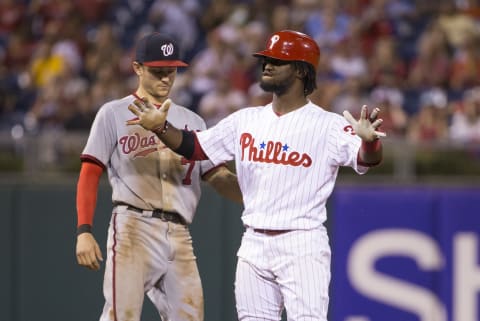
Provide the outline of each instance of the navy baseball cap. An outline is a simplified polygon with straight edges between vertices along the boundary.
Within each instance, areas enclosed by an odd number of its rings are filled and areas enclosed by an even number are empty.
[[[136,61],[144,65],[152,67],[183,67],[188,66],[188,64],[180,60],[180,50],[175,40],[167,35],[159,33],[152,33],[141,38],[137,44],[136,53]]]

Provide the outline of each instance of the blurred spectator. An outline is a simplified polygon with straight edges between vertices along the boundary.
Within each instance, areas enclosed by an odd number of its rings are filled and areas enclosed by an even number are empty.
[[[225,24],[217,28],[207,35],[208,46],[197,54],[190,64],[190,70],[192,74],[191,88],[192,92],[195,97],[193,102],[194,106],[203,95],[210,91],[215,89],[218,78],[230,74],[231,68],[237,61],[236,51],[237,47],[237,41],[239,38],[239,32],[235,27]]]
[[[460,10],[457,6],[455,1],[440,1],[439,6],[440,14],[436,22],[439,26],[446,34],[447,40],[452,47],[459,47],[463,45],[472,38],[477,38],[479,34],[479,30],[477,26],[477,22],[470,16]]]
[[[272,10],[272,15],[270,21],[270,30],[279,30],[294,29],[291,25],[292,16],[292,12],[291,8],[287,5],[279,5],[274,7]]]
[[[380,38],[376,43],[372,53],[368,60],[368,65],[370,81],[372,86],[377,86],[383,74],[387,73],[393,77],[392,81],[395,86],[402,88],[407,74],[407,69],[405,63],[398,54],[398,51],[394,37],[389,36],[389,37]]]
[[[350,17],[340,10],[338,2],[326,0],[322,2],[323,6],[319,6],[318,10],[315,10],[310,13],[305,23],[304,29],[306,33],[313,37],[320,47],[322,54],[327,54],[331,53],[337,44],[344,39],[348,37],[350,31]]]
[[[308,33],[316,39],[322,50],[317,77],[317,88],[308,98],[326,109],[341,113],[346,109],[355,115],[363,104],[383,108],[380,117],[384,119],[382,127],[389,135],[430,142],[445,139],[445,129],[451,120],[450,135],[452,141],[463,142],[472,130],[477,102],[470,88],[480,87],[480,8],[478,1],[470,0],[438,2],[410,0],[281,0],[277,1],[259,0],[244,1],[166,0],[36,0],[22,1],[0,0],[0,128],[6,129],[25,120],[26,130],[33,130],[62,126],[70,130],[88,130],[96,110],[103,102],[132,91],[136,85],[131,67],[132,45],[137,37],[155,30],[171,33],[181,40],[184,54],[192,67],[178,74],[171,96],[201,114],[200,108],[220,114],[249,105],[264,105],[272,99],[258,87],[258,62],[251,55],[264,47],[267,35],[274,30],[294,29]],[[225,98],[221,101],[244,101],[232,109],[224,104],[213,106],[226,93],[237,92],[233,98]],[[449,106],[455,106],[450,119]]]
[[[346,80],[344,84],[343,89],[336,97],[333,101],[331,105],[331,111],[341,114],[347,109],[355,118],[358,118],[362,105],[369,105],[370,103],[367,91],[363,83],[360,78],[355,77],[351,77]],[[373,107],[375,106],[371,106],[370,111]],[[382,114],[384,111],[382,107]]]
[[[380,117],[383,121],[381,126],[381,130],[386,132],[389,136],[398,137],[404,137],[408,121],[408,117],[406,113],[403,109],[404,97],[403,92],[396,85],[396,79],[394,74],[387,71],[380,75],[378,85],[372,89],[370,97],[371,103],[367,104],[372,108],[377,107],[381,108],[381,113]]]
[[[22,1],[10,0],[0,0],[0,38],[8,37],[8,35],[18,29],[21,25],[25,18],[24,13],[26,10],[26,5]]]
[[[205,32],[208,33],[216,28],[227,20],[227,18],[232,11],[233,3],[229,0],[216,0],[214,1],[208,1],[208,5],[204,10],[202,17],[200,21],[202,27]]]
[[[366,59],[362,54],[356,40],[352,38],[347,38],[338,43],[329,59],[331,71],[341,79],[344,80],[351,77],[360,77],[364,82],[368,74],[368,68]]]
[[[359,18],[355,20],[354,33],[351,37],[358,37],[360,41],[360,47],[365,57],[370,55],[378,39],[382,37],[392,35],[394,31],[394,27],[392,21],[388,15],[388,0],[372,0],[367,2],[368,4],[362,12]]]
[[[76,12],[79,13],[87,25],[87,26],[93,26],[98,25],[101,21],[106,20],[108,16],[108,12],[111,11],[112,5],[116,0],[74,0]]]
[[[189,59],[190,58],[189,53],[195,46],[197,44],[200,37],[198,25],[199,23],[199,10],[200,4],[198,0],[156,0],[149,9],[149,15],[148,19],[149,23],[153,25],[155,30],[164,33],[169,34],[178,40],[180,46]]]
[[[59,55],[54,53],[52,49],[54,44],[52,40],[53,39],[45,38],[41,40],[36,48],[32,58],[30,70],[33,82],[36,87],[44,87],[53,79],[57,76],[64,70],[66,63],[63,57]]]
[[[112,25],[108,23],[102,23],[92,34],[88,44],[87,52],[84,59],[85,63],[85,72],[90,81],[94,81],[99,70],[103,65],[107,64],[119,69],[122,56],[124,51],[119,44],[118,37]]]
[[[457,105],[453,112],[451,124],[449,130],[449,135],[451,140],[458,143],[465,144],[480,143],[480,87],[476,87],[466,91],[463,98],[463,102]]]
[[[260,87],[259,82],[254,82],[250,87],[247,92],[247,101],[248,99],[246,106],[264,106],[272,101],[272,97],[273,98],[271,93],[266,92]]]
[[[199,115],[205,120],[207,127],[210,127],[214,125],[219,121],[235,111],[247,106],[247,99],[245,94],[241,91],[232,87],[229,79],[225,77],[218,77],[215,89],[209,92],[202,97],[199,103],[198,110]]]
[[[470,87],[480,85],[480,38],[472,38],[465,41],[463,44],[458,46],[451,63],[452,63],[450,80],[449,84],[452,92],[461,92]]]
[[[440,86],[447,86],[448,84],[450,72],[450,57],[449,46],[444,32],[432,23],[419,38],[416,48],[416,55],[413,59],[410,66],[410,72],[408,80],[408,84],[410,88],[418,89],[435,87]]]
[[[420,109],[411,119],[407,133],[407,138],[414,143],[430,143],[444,141],[448,138],[448,124],[447,97],[445,92],[437,87],[423,93],[420,98]]]
[[[91,104],[97,108],[98,108],[106,102],[115,99],[115,97],[121,97],[129,94],[128,87],[128,82],[123,79],[118,77],[117,66],[113,64],[103,63],[105,64],[100,65],[97,71],[96,76],[92,84],[91,83],[90,94]]]

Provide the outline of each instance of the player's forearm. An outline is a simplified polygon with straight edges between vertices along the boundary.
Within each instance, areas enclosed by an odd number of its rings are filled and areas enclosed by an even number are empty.
[[[182,130],[178,129],[171,124],[167,121],[165,121],[164,125],[158,128],[152,130],[163,143],[168,147],[173,150],[178,149],[181,144],[183,139],[183,135]],[[184,156],[186,155],[181,155]]]
[[[362,144],[359,150],[358,160],[358,164],[365,166],[369,166],[369,167],[377,165],[382,161],[383,155],[383,147],[381,143],[380,139],[376,139],[375,141],[369,142],[362,141]]]
[[[77,185],[77,195],[76,199],[77,211],[77,233],[80,234],[86,232],[91,232],[96,204],[98,187],[100,177],[103,171],[102,167],[96,164],[88,162],[82,162],[79,178]]]
[[[238,182],[237,176],[225,167],[222,166],[216,171],[208,177],[206,179],[218,193],[224,197],[233,201],[239,204],[243,204],[243,199],[241,191]]]

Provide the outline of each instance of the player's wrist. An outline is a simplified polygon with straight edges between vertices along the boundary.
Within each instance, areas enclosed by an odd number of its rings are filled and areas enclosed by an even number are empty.
[[[77,227],[77,236],[84,233],[92,233],[92,226],[89,224],[83,224]]]
[[[378,151],[381,147],[381,143],[380,139],[377,138],[372,141],[368,141],[362,140],[362,144],[361,146],[362,150],[368,153],[370,153]]]
[[[170,127],[170,123],[166,120],[165,120],[164,124],[153,129],[152,131],[158,136],[164,135]]]

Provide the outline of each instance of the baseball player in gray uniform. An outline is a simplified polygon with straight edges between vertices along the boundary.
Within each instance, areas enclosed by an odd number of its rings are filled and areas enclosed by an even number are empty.
[[[245,208],[242,214],[242,221],[246,228],[238,254],[235,287],[236,306],[239,320],[280,320],[284,307],[289,321],[326,321],[328,311],[330,272],[330,249],[327,233],[323,224],[326,220],[326,202],[332,192],[340,166],[350,166],[360,175],[382,160],[382,147],[379,137],[385,134],[376,130],[383,121],[377,118],[378,108],[369,114],[366,106],[362,107],[360,119],[356,120],[346,111],[343,118],[314,104],[306,97],[316,88],[316,71],[320,55],[319,48],[313,39],[305,34],[289,30],[273,33],[268,42],[266,49],[253,55],[261,59],[263,69],[260,84],[265,91],[273,93],[273,101],[266,106],[245,108],[231,114],[209,129],[196,133],[177,129],[165,118],[171,105],[167,100],[158,110],[147,103],[137,100],[128,108],[139,118],[128,122],[132,125],[140,125],[153,131],[168,146],[189,159],[209,159],[217,164],[234,159]]]
[[[94,270],[99,270],[102,254],[92,232],[92,227],[99,180],[102,173],[106,168],[112,189],[112,200],[114,205],[108,232],[107,253],[103,289],[105,300],[101,321],[136,321],[140,319],[145,293],[153,303],[164,321],[203,321],[203,292],[188,226],[192,221],[200,197],[201,179],[208,182],[223,195],[241,203],[241,194],[236,177],[220,162],[215,165],[210,161],[192,161],[175,153],[163,144],[153,133],[138,126],[127,126],[126,122],[134,117],[127,107],[137,99],[145,99],[158,107],[167,99],[178,68],[188,65],[180,60],[179,49],[175,41],[166,35],[154,33],[142,38],[137,45],[133,68],[139,80],[138,88],[134,94],[104,104],[99,110],[93,123],[89,137],[81,156],[82,163],[77,189],[77,212],[78,218],[76,256],[79,264]],[[193,131],[204,130],[206,126],[203,120],[192,111],[172,103],[168,120],[177,127]]]

